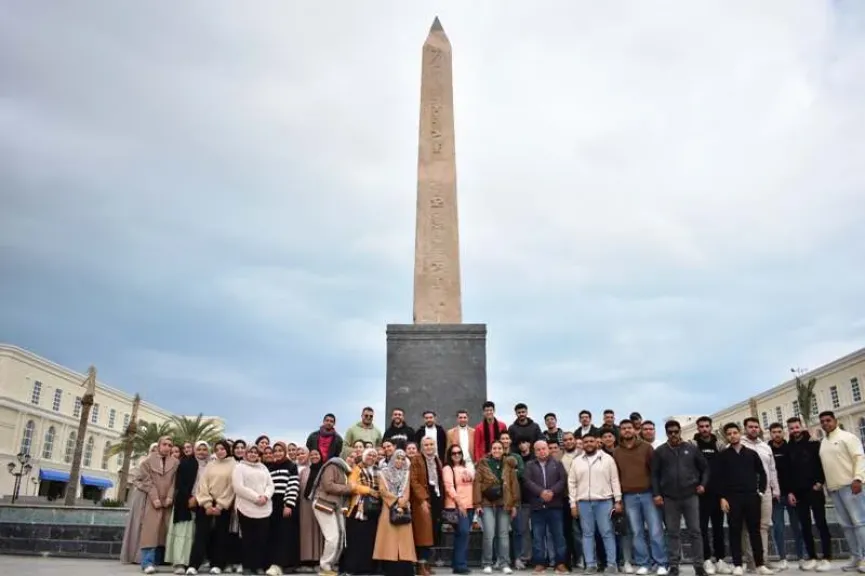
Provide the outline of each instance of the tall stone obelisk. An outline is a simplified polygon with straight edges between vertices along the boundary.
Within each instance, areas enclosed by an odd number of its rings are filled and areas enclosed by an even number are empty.
[[[457,202],[452,52],[450,42],[439,20],[435,18],[423,47],[422,58],[415,252],[413,324],[388,324],[387,329],[387,419],[394,408],[401,408],[412,425],[419,423],[425,410],[435,410],[442,425],[453,426],[457,410],[467,410],[474,421],[480,418],[481,406],[487,397],[486,366],[486,324],[462,324],[461,283]]]

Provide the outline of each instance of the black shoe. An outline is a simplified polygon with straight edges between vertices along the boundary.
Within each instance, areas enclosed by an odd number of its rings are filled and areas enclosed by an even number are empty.
[[[668,570],[668,576],[679,576],[680,573],[679,566],[670,566]]]
[[[708,575],[705,569],[701,566],[695,566],[694,568],[695,576],[708,576]]]

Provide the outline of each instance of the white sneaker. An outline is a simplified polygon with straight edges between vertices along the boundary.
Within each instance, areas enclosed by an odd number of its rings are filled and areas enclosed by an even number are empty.
[[[632,574],[634,573],[634,569],[631,563],[625,561],[624,565],[623,570],[624,568],[624,573],[628,574]]]
[[[519,571],[521,570],[525,570],[526,567],[524,562],[519,558],[515,560],[514,568]]]
[[[732,575],[735,576],[743,576],[744,574],[744,570],[742,566],[738,565],[733,567],[732,571]]]
[[[183,575],[186,573],[186,569],[182,566],[175,566],[173,573],[178,576]]]
[[[238,574],[242,574],[243,573],[243,569],[242,565],[238,564],[233,567],[233,571]]]
[[[282,571],[280,567],[275,565],[271,565],[266,572],[265,571],[266,576],[280,576],[282,575]]]
[[[156,573],[156,567],[152,565],[148,565],[143,571],[144,574],[148,574],[148,575]]]
[[[492,566],[487,566],[483,568],[483,573],[486,574],[492,574],[493,572]]]
[[[222,572],[222,570],[218,567],[212,567],[209,572],[212,575],[220,575]]]
[[[773,569],[777,571],[781,571],[786,570],[789,568],[788,561],[785,559],[783,559],[773,565],[772,568]]]
[[[646,566],[641,566],[635,572],[637,576],[645,576],[649,574],[649,570]]]
[[[716,568],[714,564],[711,559],[706,559],[703,564],[703,567],[706,573],[710,576],[716,575]]]
[[[826,572],[832,570],[832,565],[829,560],[823,559],[818,562],[815,569],[818,572]]]
[[[859,560],[857,564],[857,568],[858,572],[863,573],[865,573],[865,560]]]
[[[776,573],[775,572],[775,571],[768,567],[764,565],[760,566],[756,568],[756,573],[761,576],[770,576]]]
[[[817,561],[813,559],[808,559],[803,561],[799,564],[799,568],[804,571],[810,571],[815,569],[817,565]]]
[[[189,567],[186,571],[185,574],[188,576],[196,576],[198,573],[197,569],[193,567]]]
[[[733,567],[725,562],[723,559],[719,559],[715,565],[716,573],[724,575],[730,575],[733,571]]]
[[[668,570],[667,568],[663,566],[659,566],[656,572],[657,576],[667,576],[668,574]]]
[[[502,569],[503,574],[513,574],[513,571],[509,566],[505,565]]]

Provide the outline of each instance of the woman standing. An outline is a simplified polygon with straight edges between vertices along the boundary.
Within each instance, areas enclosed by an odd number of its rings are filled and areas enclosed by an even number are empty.
[[[346,498],[350,496],[350,489],[347,483],[347,476],[351,471],[346,462],[337,456],[333,456],[325,462],[315,480],[312,493],[312,499],[314,514],[325,540],[324,546],[319,563],[320,569],[319,576],[336,576],[336,570],[345,545],[345,512]]]
[[[271,498],[274,492],[274,485],[269,471],[260,461],[260,449],[254,445],[247,448],[244,459],[235,467],[232,477],[232,486],[235,493],[235,503],[242,535],[242,563],[244,570],[254,573],[265,570],[269,522],[272,506]]]
[[[324,545],[324,539],[317,521],[314,516],[311,498],[315,481],[322,466],[321,456],[318,450],[308,450],[304,447],[298,447],[298,461],[304,460],[301,465],[300,480],[301,497],[298,509],[300,517],[300,559],[303,566],[318,566]]]
[[[395,525],[390,522],[390,513],[392,508],[407,510],[410,505],[410,493],[409,470],[407,455],[403,450],[396,450],[392,455],[389,465],[380,472],[380,488],[383,506],[378,522],[373,559],[381,562],[381,568],[384,576],[412,576],[417,558],[411,524]]]
[[[362,453],[359,461],[348,477],[348,485],[351,491],[351,495],[346,516],[346,548],[342,557],[342,571],[349,574],[370,574],[374,572],[373,551],[375,546],[378,518],[381,511],[381,501],[378,480],[378,469],[376,465],[377,453],[375,449],[365,449]]]
[[[222,573],[226,566],[230,518],[234,497],[232,485],[232,477],[236,462],[230,455],[231,446],[226,440],[220,440],[214,446],[214,458],[206,468],[199,480],[195,495],[198,506],[196,513],[195,537],[190,556],[187,574],[195,576],[206,556],[209,561],[211,574],[217,575]]]
[[[197,507],[195,492],[198,480],[209,459],[209,447],[206,442],[200,441],[193,446],[193,454],[189,456],[184,455],[179,463],[176,476],[173,515],[172,522],[169,528],[165,555],[166,561],[174,566],[174,573],[178,575],[186,573],[194,538],[194,512]]]
[[[498,563],[505,574],[511,574],[512,570],[509,566],[509,529],[511,521],[516,515],[520,505],[520,489],[516,471],[516,461],[512,458],[504,458],[504,449],[501,441],[494,441],[491,446],[490,455],[477,462],[473,487],[473,501],[477,515],[481,519],[483,531],[482,562],[484,574],[492,573],[494,541],[497,549]]]
[[[178,460],[171,456],[172,440],[163,436],[158,442],[157,451],[150,454],[140,466],[137,478],[142,490],[147,494],[147,504],[144,511],[140,537],[141,565],[144,572],[150,574],[156,573],[157,549],[165,546],[174,490]]]
[[[469,538],[474,515],[473,502],[473,485],[474,473],[466,465],[461,446],[456,444],[449,447],[447,454],[447,464],[443,469],[443,481],[445,493],[444,504],[444,509],[454,509],[458,514],[458,523],[454,528],[452,566],[454,574],[470,574],[467,561]]]
[[[140,536],[145,507],[147,503],[147,494],[143,490],[138,480],[138,468],[129,471],[131,491],[129,506],[130,511],[127,518],[121,550],[120,561],[125,564],[135,564],[140,563]],[[156,451],[158,443],[154,443],[149,446],[148,455]]]
[[[440,519],[443,489],[441,481],[442,475],[442,468],[441,463],[436,453],[436,441],[426,436],[421,443],[420,452],[410,460],[410,493],[414,541],[417,549],[418,565],[418,573],[427,576],[431,573],[428,563],[432,548],[435,544],[436,538],[435,529]]]
[[[286,445],[279,440],[273,445],[272,460],[267,466],[270,473],[274,487],[267,548],[269,569],[267,571],[267,576],[280,576],[284,569],[293,570],[299,565],[299,527],[298,516],[295,512],[297,503],[300,483],[296,464],[288,460]]]
[[[229,531],[229,536],[227,554],[228,564],[233,568],[236,573],[242,572],[242,563],[243,553],[239,521],[236,506],[233,506],[230,514]],[[231,454],[236,463],[238,464],[244,460],[247,446],[246,442],[241,439],[233,441]]]

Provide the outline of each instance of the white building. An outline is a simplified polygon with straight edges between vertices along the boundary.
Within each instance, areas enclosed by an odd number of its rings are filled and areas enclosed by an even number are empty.
[[[856,433],[865,443],[865,403],[863,399],[863,387],[865,383],[865,347],[800,376],[801,382],[806,383],[812,378],[816,379],[815,393],[816,401],[811,404],[810,428],[817,437],[823,437],[817,421],[818,413],[825,410],[833,410],[840,423],[846,430]],[[799,410],[795,377],[759,394],[709,415],[713,421],[713,426],[716,430],[729,422],[735,422],[741,425],[744,419],[750,416],[757,417],[765,430],[771,423],[778,422],[785,425],[788,418],[795,416],[804,417]],[[683,438],[690,439],[696,432],[696,419],[689,424],[682,423]]]
[[[11,345],[0,344],[0,497],[13,494],[15,477],[5,469],[12,463],[17,464],[18,453],[30,454],[32,469],[29,475],[21,477],[19,496],[41,496],[53,499],[62,495],[68,482],[79,422],[85,375],[61,366],[28,351]],[[120,438],[131,418],[133,396],[98,381],[88,427],[81,469],[81,485],[78,494],[82,499],[115,498],[122,456],[108,457],[108,451]],[[142,400],[137,419],[159,424],[170,419],[173,414]]]

